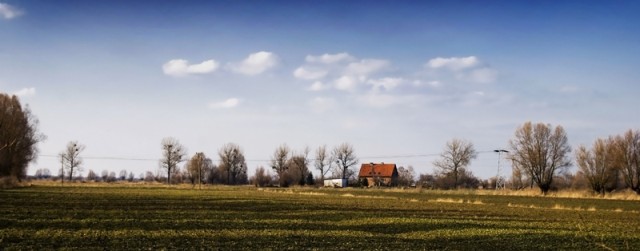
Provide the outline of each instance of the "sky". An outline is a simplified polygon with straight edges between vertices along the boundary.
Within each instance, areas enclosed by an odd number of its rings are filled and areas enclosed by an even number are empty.
[[[56,157],[70,140],[86,145],[84,171],[132,171],[136,176],[147,171],[157,172],[163,137],[175,137],[186,147],[189,157],[200,151],[217,161],[217,150],[230,141],[244,149],[250,176],[258,165],[267,167],[275,148],[284,143],[299,153],[308,146],[312,151],[323,144],[330,148],[344,142],[352,144],[361,163],[384,162],[413,167],[418,174],[434,172],[433,162],[449,140],[456,138],[472,141],[479,154],[469,167],[474,174],[485,179],[496,175],[498,158],[495,149],[506,149],[517,127],[528,121],[564,126],[573,149],[582,144],[589,146],[596,138],[619,134],[629,129],[640,129],[640,84],[640,21],[638,1],[142,1],[72,1],[0,0],[0,92],[18,95],[40,121],[39,130],[48,138],[39,144],[40,156],[29,168],[30,175],[40,168],[49,168],[55,175],[60,165]],[[509,162],[502,160],[503,175],[510,174]]]

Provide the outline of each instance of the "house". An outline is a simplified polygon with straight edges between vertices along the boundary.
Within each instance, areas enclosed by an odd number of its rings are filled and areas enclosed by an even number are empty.
[[[361,166],[358,178],[362,182],[370,187],[377,186],[396,186],[398,181],[398,173],[396,165],[391,163],[372,163],[363,163]]]

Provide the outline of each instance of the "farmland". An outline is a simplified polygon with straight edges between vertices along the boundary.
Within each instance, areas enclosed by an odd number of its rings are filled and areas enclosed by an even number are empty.
[[[497,250],[526,249],[637,250],[640,245],[640,202],[627,200],[563,198],[521,196],[483,195],[467,192],[410,191],[373,189],[288,189],[214,186],[196,190],[182,187],[76,186],[37,185],[18,189],[0,190],[0,249],[238,249],[399,249],[406,250],[429,249],[468,250],[486,249]]]

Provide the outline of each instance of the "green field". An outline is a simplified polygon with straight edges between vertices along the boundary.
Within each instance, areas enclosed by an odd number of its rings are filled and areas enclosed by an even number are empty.
[[[640,250],[640,201],[598,199],[578,199],[492,195],[477,195],[466,192],[441,192],[433,191],[365,189],[260,189],[249,187],[211,187],[201,190],[158,187],[92,186],[57,187],[53,186],[34,186],[20,189],[0,190],[0,250],[15,249],[208,249],[278,249],[353,249],[357,250],[388,249],[412,250],[433,249],[462,250],[515,250],[549,249],[598,250]]]

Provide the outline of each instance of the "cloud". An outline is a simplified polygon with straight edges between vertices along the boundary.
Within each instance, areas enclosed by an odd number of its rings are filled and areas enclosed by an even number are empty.
[[[358,80],[351,76],[342,76],[334,81],[334,85],[336,89],[346,91],[354,91],[358,83]]]
[[[15,95],[19,97],[27,97],[34,96],[36,93],[36,89],[32,87],[28,88],[24,88],[17,91],[13,92],[13,95]]]
[[[0,3],[0,17],[2,17],[4,19],[9,20],[20,16],[24,14],[25,13],[21,10],[16,8],[11,5],[3,3]]]
[[[309,105],[314,112],[321,113],[325,112],[332,109],[336,106],[336,102],[334,99],[330,98],[321,97],[317,97],[309,101]]]
[[[495,81],[497,77],[497,71],[494,70],[490,68],[478,68],[480,69],[475,69],[473,70],[469,73],[463,76],[463,78],[469,81],[479,83],[490,83]]]
[[[271,52],[261,51],[249,55],[246,59],[238,63],[230,63],[227,68],[236,73],[247,75],[257,75],[262,73],[273,67],[277,66],[278,62],[278,58],[276,54]]]
[[[241,102],[241,100],[237,98],[230,98],[223,101],[210,103],[209,106],[209,108],[214,109],[225,109],[237,107]]]
[[[208,73],[213,72],[218,69],[219,63],[214,60],[207,60],[202,62],[198,64],[194,64],[190,65],[188,61],[183,59],[173,59],[162,65],[163,73],[170,76],[178,77],[185,76],[191,74],[204,74]]]
[[[327,75],[328,72],[324,70],[306,68],[301,66],[296,69],[293,73],[293,75],[297,78],[305,80],[313,80],[317,79],[322,78]]]
[[[345,72],[346,75],[354,75],[360,78],[365,78],[372,74],[381,70],[385,68],[389,65],[389,62],[385,60],[375,59],[363,59],[358,62],[354,62],[349,64],[346,69]]]
[[[347,53],[339,53],[335,54],[324,54],[319,56],[307,55],[305,59],[306,61],[307,62],[312,63],[316,63],[331,64],[340,62],[345,61],[353,61],[355,57],[353,57]]]
[[[387,78],[376,79],[372,79],[366,82],[369,83],[367,84],[373,85],[373,89],[374,91],[378,91],[383,88],[383,89],[388,91],[393,89],[400,85],[405,80],[401,78],[395,78],[385,77]]]
[[[320,81],[317,81],[313,83],[309,88],[310,91],[320,91],[325,90],[331,87],[329,86],[324,84]]]
[[[430,68],[436,69],[443,68],[447,68],[454,71],[462,70],[468,68],[476,66],[480,63],[478,59],[474,56],[470,56],[468,57],[464,57],[460,58],[458,57],[444,58],[440,57],[429,60],[426,66]]]

